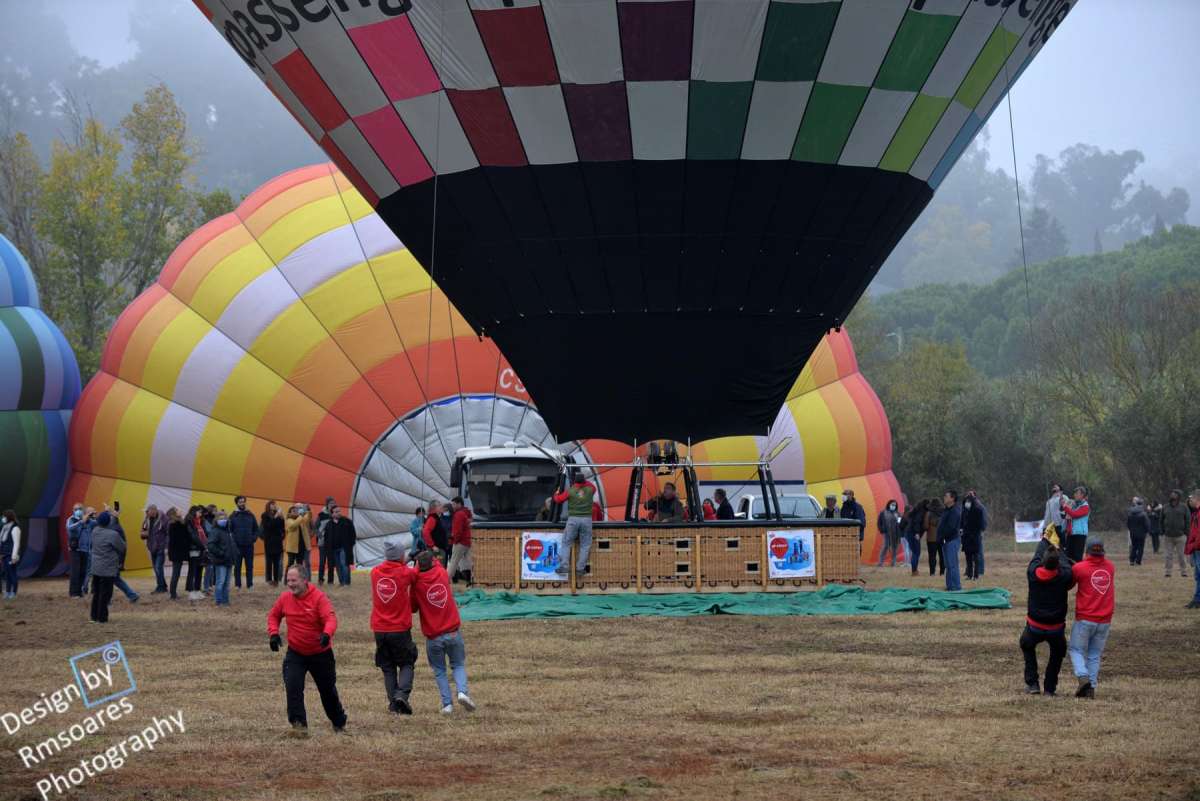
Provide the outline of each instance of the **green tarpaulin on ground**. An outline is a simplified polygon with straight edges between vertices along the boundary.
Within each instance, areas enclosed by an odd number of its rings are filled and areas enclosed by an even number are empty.
[[[1010,608],[1010,593],[1001,587],[958,592],[897,588],[869,591],[860,587],[829,585],[817,591],[789,593],[713,593],[570,595],[537,595],[525,593],[469,591],[456,596],[463,619],[469,621],[557,617],[602,618],[638,616],[660,616],[677,617],[714,614],[778,616],[791,615],[849,615],[882,614],[906,611],[937,611]]]

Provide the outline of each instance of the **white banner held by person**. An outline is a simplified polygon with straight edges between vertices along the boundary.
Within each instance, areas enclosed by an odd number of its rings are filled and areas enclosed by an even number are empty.
[[[1042,521],[1026,522],[1014,521],[1014,530],[1016,542],[1037,542],[1041,539],[1042,533]]]

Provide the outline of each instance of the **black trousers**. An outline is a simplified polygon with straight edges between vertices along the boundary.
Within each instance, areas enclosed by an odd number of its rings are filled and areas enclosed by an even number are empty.
[[[69,595],[72,597],[83,597],[82,589],[84,577],[86,576],[87,559],[88,554],[75,550],[69,551]]]
[[[1152,532],[1151,531],[1150,535],[1152,542],[1153,553],[1157,554],[1160,550],[1160,533]]]
[[[244,566],[246,581],[246,588],[253,587],[254,543],[247,546],[237,545],[235,551],[233,569],[233,573],[236,587],[240,588],[242,586],[241,579],[242,571]]]
[[[99,622],[103,623],[108,621],[108,612],[113,593],[115,577],[92,576],[92,595],[90,619]]]
[[[189,592],[200,591],[202,584],[202,561],[201,557],[194,557],[187,560],[188,571],[185,590]]]
[[[1072,535],[1067,538],[1066,546],[1069,558],[1074,562],[1080,562],[1083,558],[1087,539],[1087,535]]]
[[[306,673],[311,673],[318,690],[325,713],[333,725],[339,728],[345,725],[347,718],[339,699],[336,687],[336,671],[334,654],[331,648],[318,654],[306,656],[288,648],[283,661],[282,671],[286,694],[288,723],[298,723],[307,727],[307,719],[304,700],[305,679]]]
[[[177,593],[178,581],[184,564],[186,564],[186,560],[172,560],[171,567],[171,576],[169,584],[169,597],[173,599],[177,598]]]
[[[394,709],[394,703],[398,695],[407,701],[412,691],[414,672],[414,666],[418,653],[417,647],[411,638],[411,630],[402,632],[375,632],[376,649],[375,654],[375,664],[382,670],[386,695],[390,707]]]
[[[319,548],[318,579],[320,583],[324,583],[327,568],[330,583],[335,582],[336,560],[336,547],[324,546]]]
[[[1146,539],[1146,535],[1136,536],[1130,535],[1130,565],[1141,565],[1145,547]]]
[[[939,545],[935,543],[931,544],[927,542],[929,573],[932,576],[938,568],[941,557],[941,549]],[[940,572],[944,573],[945,569],[944,558],[941,562]]]
[[[966,568],[966,579],[977,579],[979,575],[979,551],[972,552],[964,552]]]
[[[1050,652],[1042,687],[1044,692],[1050,694],[1056,691],[1060,671],[1067,648],[1065,628],[1054,632],[1036,631],[1026,624],[1019,641],[1025,663],[1024,678],[1027,685],[1037,684],[1039,677],[1036,650],[1038,644],[1046,641],[1049,645]]]
[[[282,553],[275,554],[265,554],[265,581],[270,582],[277,582],[282,580]]]

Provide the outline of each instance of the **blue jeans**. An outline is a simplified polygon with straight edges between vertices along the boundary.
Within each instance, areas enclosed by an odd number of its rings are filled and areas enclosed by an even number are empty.
[[[465,645],[460,630],[427,640],[427,659],[439,689],[443,708],[453,703],[446,667],[446,659],[448,656],[457,692],[469,695],[465,662]]]
[[[1109,634],[1110,624],[1076,620],[1072,627],[1069,645],[1069,651],[1075,676],[1079,678],[1088,678],[1093,686],[1097,685],[1101,657]]]
[[[339,585],[344,586],[349,586],[351,582],[350,571],[347,557],[347,553],[344,549],[338,548],[334,554]]]
[[[916,571],[920,561],[921,551],[921,541],[919,536],[906,535],[905,539],[907,546],[911,570]]]
[[[203,587],[204,591],[208,591],[214,587],[215,579],[215,565],[211,564],[205,564],[203,570]]]
[[[120,589],[131,602],[137,600],[140,596],[129,586],[125,580],[118,575],[113,581],[114,585],[117,589]]]
[[[576,575],[582,576],[587,565],[593,536],[593,529],[591,517],[568,517],[565,525],[561,542],[560,564],[559,573],[568,574],[567,562],[573,542],[578,541],[578,553],[576,561]]]
[[[946,591],[961,591],[962,587],[960,572],[959,556],[961,549],[961,538],[957,537],[946,541],[942,545],[942,556],[945,569]]]
[[[229,605],[230,601],[230,589],[231,567],[228,565],[214,565],[215,579],[215,587],[214,596],[216,605]]]
[[[243,564],[245,565],[246,587],[249,588],[253,586],[254,544],[243,546],[236,546],[236,550],[234,558],[233,574],[236,585],[239,589],[242,585],[241,581],[242,569]]]
[[[156,553],[152,554],[152,566],[156,581],[156,591],[161,592],[168,591],[165,572],[166,551],[163,550]]]
[[[1193,602],[1200,604],[1200,550],[1194,552],[1190,555],[1193,569],[1193,577],[1196,584]]]

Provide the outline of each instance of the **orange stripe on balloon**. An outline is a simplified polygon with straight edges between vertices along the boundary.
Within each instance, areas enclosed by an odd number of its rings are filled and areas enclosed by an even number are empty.
[[[93,468],[91,445],[96,419],[105,399],[116,380],[110,373],[102,372],[97,374],[84,388],[73,412],[68,436],[71,465],[73,469],[90,473]]]
[[[891,436],[886,414],[878,397],[862,373],[856,373],[843,381],[855,400],[855,403],[861,415],[867,440],[867,461],[864,468],[866,472],[871,473],[889,470],[891,466],[893,453]]]
[[[119,373],[122,359],[127,343],[145,316],[167,293],[166,289],[158,284],[151,284],[122,312],[114,324],[103,348],[100,369],[113,374]]]
[[[200,286],[218,264],[242,248],[252,245],[257,247],[257,244],[243,225],[234,225],[214,238],[199,249],[185,262],[181,265],[170,291],[185,303],[190,303]]]
[[[844,385],[839,382],[821,388],[817,391],[834,419],[838,438],[839,452],[839,464],[837,475],[855,475],[863,473],[866,460],[866,438],[861,418],[852,398]]]
[[[152,307],[148,309],[127,339],[117,373],[118,377],[135,385],[141,385],[146,365],[150,354],[166,327],[187,310],[176,297],[164,293]]]
[[[331,416],[327,416],[316,429],[306,449],[306,453],[334,465],[355,473],[360,469],[374,441],[368,442],[350,431],[342,422]]]
[[[305,458],[301,466],[296,487],[296,497],[315,507],[321,506],[327,496],[333,496],[338,503],[346,505],[354,488],[356,477],[354,473],[344,471],[312,458]]]
[[[272,498],[289,498],[294,497],[299,473],[305,457],[300,454],[255,437],[247,455],[243,476],[241,494],[256,495]]]
[[[249,194],[238,206],[236,212],[237,216],[244,220],[254,215],[265,205],[281,194],[292,188],[311,181],[329,177],[330,171],[329,163],[321,163],[291,170],[267,182]]]
[[[262,237],[271,227],[288,214],[306,205],[338,194],[336,186],[327,167],[308,180],[297,184],[267,200],[251,214],[245,214],[238,210],[245,227],[256,239]]]
[[[367,440],[374,441],[381,430],[385,430],[395,418],[363,378],[348,362],[336,343],[325,338],[309,351],[287,378],[289,382],[324,408],[331,410]],[[346,402],[348,398],[354,398],[353,403]]]
[[[257,429],[257,435],[267,440],[275,442],[297,451],[304,451],[313,434],[320,425],[325,416],[325,411],[289,384],[283,384],[267,405]],[[359,438],[349,428],[343,426],[344,433],[348,436]]]
[[[395,416],[384,405],[364,378],[360,377],[339,397],[328,406],[332,414],[350,424],[362,437],[373,443],[395,423]]]
[[[187,237],[171,254],[156,281],[168,290],[172,289],[180,273],[198,251],[225,232],[235,227],[240,227],[240,222],[234,213],[230,213],[221,216],[203,225]]]

